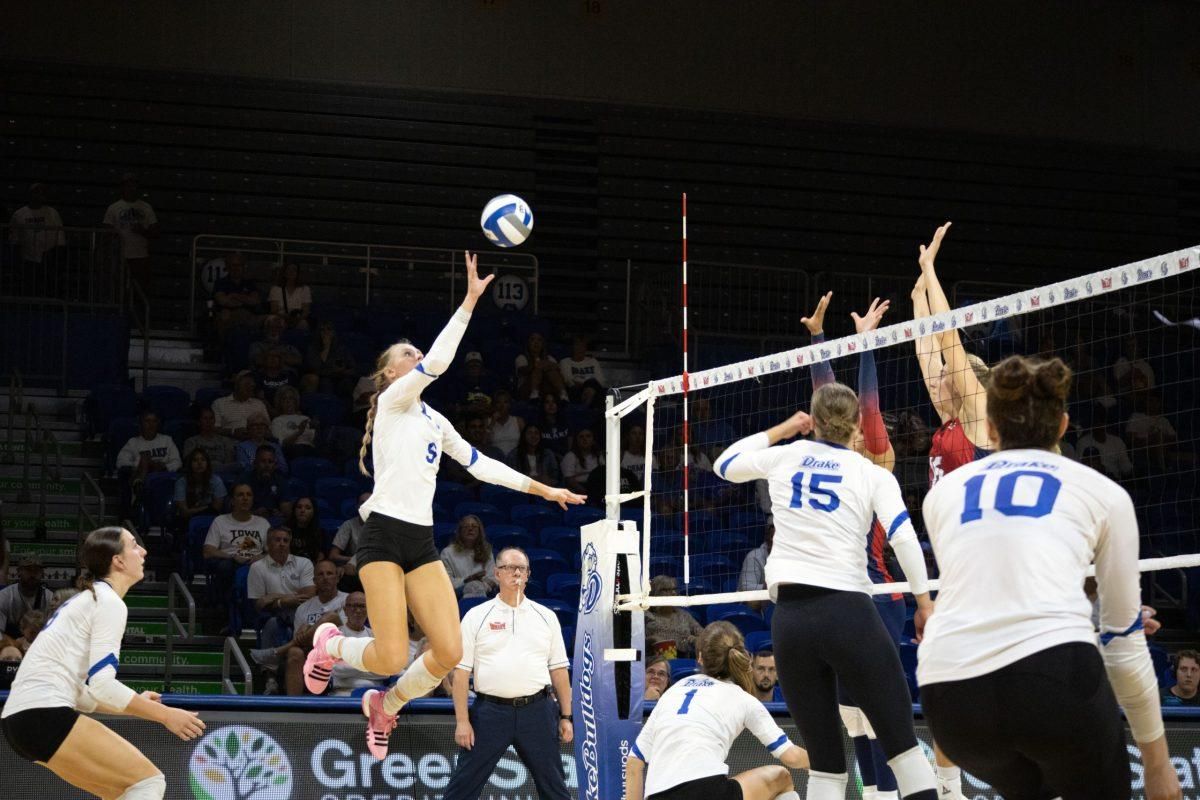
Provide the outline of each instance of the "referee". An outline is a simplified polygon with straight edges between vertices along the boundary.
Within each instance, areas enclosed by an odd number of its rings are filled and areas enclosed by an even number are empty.
[[[568,660],[558,619],[549,609],[523,596],[530,569],[526,554],[518,548],[505,548],[496,559],[499,596],[469,610],[462,620],[463,656],[454,673],[453,694],[456,722],[455,740],[461,747],[457,763],[442,800],[476,800],[506,749],[513,745],[533,777],[540,798],[570,799],[565,783],[560,744],[572,742],[571,693],[567,670]],[[468,682],[473,671],[476,700],[468,712]]]

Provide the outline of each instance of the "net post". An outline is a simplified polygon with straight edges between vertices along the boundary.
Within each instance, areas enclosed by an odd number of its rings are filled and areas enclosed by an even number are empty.
[[[616,498],[621,490],[620,470],[621,454],[621,416],[613,413],[614,405],[614,397],[611,393],[606,396],[606,413],[605,417],[606,435],[605,447],[606,451],[606,479],[605,483],[606,491],[605,508],[607,520],[618,520],[620,516],[620,503]]]
[[[634,522],[606,519],[582,527],[581,535],[583,569],[576,633],[572,694],[573,711],[578,726],[574,747],[579,777],[579,797],[583,800],[605,800],[624,796],[625,766],[642,723],[644,699],[644,670],[640,668],[644,645],[644,613],[640,610],[618,611],[617,596],[642,593],[638,531]]]

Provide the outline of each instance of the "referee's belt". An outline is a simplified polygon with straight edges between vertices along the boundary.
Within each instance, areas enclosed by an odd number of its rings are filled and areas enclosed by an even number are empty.
[[[476,693],[476,698],[478,701],[487,702],[515,707],[522,707],[530,704],[549,695],[548,689],[544,688],[535,694],[519,697],[509,698],[496,696],[482,693]]]

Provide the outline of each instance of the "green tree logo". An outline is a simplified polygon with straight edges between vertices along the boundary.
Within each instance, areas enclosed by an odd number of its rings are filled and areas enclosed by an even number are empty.
[[[293,777],[291,766],[282,748],[269,736],[254,728],[238,725],[233,725],[220,728],[206,735],[196,747],[189,764],[189,781],[195,800],[287,800],[291,796]]]

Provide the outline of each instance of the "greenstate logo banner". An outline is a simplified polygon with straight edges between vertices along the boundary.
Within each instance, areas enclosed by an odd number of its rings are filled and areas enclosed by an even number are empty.
[[[194,750],[189,765],[189,781],[195,800],[286,800],[292,796],[293,773],[290,763],[283,749],[273,738],[257,729],[240,725],[232,725],[218,728],[204,736]]]

